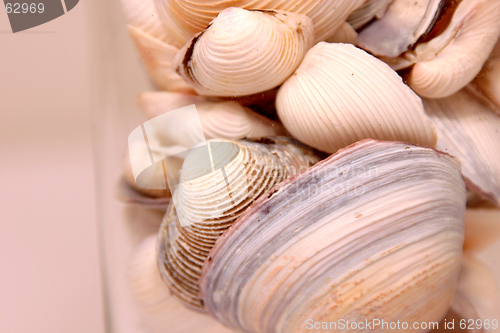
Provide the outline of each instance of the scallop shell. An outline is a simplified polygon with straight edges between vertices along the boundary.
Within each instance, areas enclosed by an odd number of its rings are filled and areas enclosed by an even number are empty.
[[[168,288],[163,281],[159,272],[156,259],[156,236],[150,236],[143,241],[136,249],[129,263],[128,278],[129,287],[136,304],[140,311],[141,319],[143,323],[148,329],[148,333],[163,333],[167,332],[184,333],[200,332],[209,333],[228,333],[233,331],[225,327],[212,318],[206,315],[188,310],[172,296]]]
[[[496,205],[500,207],[500,116],[494,113],[495,106],[475,91],[472,87],[468,86],[457,93],[447,98],[434,100],[428,99],[423,100],[426,112],[434,123],[438,133],[437,149],[452,154],[462,162],[462,171],[470,189],[482,195]]]
[[[305,15],[280,11],[262,10],[246,10],[238,8],[228,8],[221,12],[218,16],[205,31],[199,34],[186,44],[174,60],[174,66],[179,74],[201,95],[220,96],[241,96],[259,93],[275,88],[288,78],[298,66],[309,48],[313,46],[314,34],[311,20]]]
[[[129,34],[134,43],[147,70],[155,86],[160,90],[186,92],[191,93],[193,92],[189,85],[170,67],[175,56],[180,51],[175,47],[165,43],[159,39],[155,38],[141,30],[130,25],[128,27]]]
[[[466,190],[459,163],[449,155],[430,149],[399,142],[364,140],[342,150],[296,176],[284,181],[254,203],[219,240],[209,254],[211,260],[205,262],[200,282],[202,296],[207,311],[225,325],[251,333],[308,332],[308,319],[314,322],[337,322],[341,319],[358,322],[380,318],[387,322],[422,322],[439,321],[446,313],[454,295],[461,264],[466,196]],[[359,332],[354,329],[341,332]]]
[[[489,100],[495,104],[500,108],[500,56],[495,58],[490,58],[485,64],[479,75],[476,78],[473,83]],[[500,109],[497,109],[497,113],[500,110]]]
[[[155,1],[161,19],[169,32],[177,37],[177,46],[180,47],[189,41],[195,34],[204,30],[217,15],[225,9],[231,7],[240,7],[246,9],[279,10],[293,12],[309,16],[312,20],[316,34],[315,42],[321,41],[331,35],[349,15],[353,11],[363,3],[363,0],[282,0],[276,1],[258,0],[156,0]]]
[[[318,161],[311,150],[291,144],[289,139],[266,139],[260,142],[216,140],[209,141],[213,156],[225,158],[226,153],[230,155],[229,161],[221,171],[214,171],[196,178],[204,162],[199,160],[206,157],[192,152],[186,158],[181,171],[181,182],[174,194],[175,207],[170,207],[160,228],[159,239],[159,267],[164,279],[176,297],[190,307],[202,309],[204,305],[198,296],[198,281],[203,263],[216,241],[249,206],[260,196],[276,184]],[[219,159],[213,158],[216,165],[220,163]],[[220,147],[214,146],[220,143],[224,144]]]
[[[176,175],[184,158],[178,154],[189,150],[208,139],[219,138],[237,140],[249,137],[262,137],[286,134],[284,128],[278,123],[261,116],[233,101],[212,102],[198,96],[169,92],[147,92],[140,94],[137,98],[137,104],[148,118],[153,118],[144,124],[144,129],[149,142],[144,142],[142,128],[136,129],[139,141],[129,139],[129,155],[134,157],[132,161],[127,155],[124,175],[131,187],[149,197],[161,197],[170,196],[170,191],[164,175],[164,167],[167,175]],[[190,105],[195,102],[195,109]]]
[[[276,103],[278,114],[285,127],[294,137],[311,146],[320,150],[331,153],[354,142],[367,138],[386,140],[401,140],[425,146],[434,146],[436,142],[436,134],[432,124],[425,114],[420,98],[411,91],[394,71],[381,61],[354,46],[346,44],[330,44],[321,42],[311,49],[298,69],[282,86],[278,92]]]

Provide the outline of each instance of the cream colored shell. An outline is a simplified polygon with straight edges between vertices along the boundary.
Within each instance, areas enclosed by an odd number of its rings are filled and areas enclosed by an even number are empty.
[[[363,322],[377,318],[389,322],[438,322],[446,313],[454,296],[461,265],[466,195],[466,190],[459,163],[449,155],[430,149],[399,142],[383,142],[364,140],[340,151],[298,175],[283,182],[264,195],[241,216],[210,252],[211,260],[205,262],[200,283],[205,307],[209,313],[227,326],[253,333],[312,332],[307,322]],[[348,327],[336,331],[347,332],[373,331]],[[427,332],[427,330],[409,328],[397,332]],[[391,332],[378,326],[377,332]]]
[[[198,296],[198,281],[203,263],[207,258],[208,253],[217,240],[248,207],[261,195],[278,183],[315,163],[318,159],[310,150],[291,144],[288,139],[264,139],[262,143],[245,141],[210,140],[209,144],[227,143],[231,146],[212,146],[211,150],[214,156],[231,155],[230,162],[224,166],[222,171],[218,170],[199,176],[201,166],[207,162],[199,161],[204,155],[199,156],[196,152],[192,152],[185,159],[181,173],[180,184],[174,194],[175,207],[170,207],[160,228],[159,239],[159,267],[165,281],[176,297],[190,307],[202,309],[204,305]],[[214,158],[214,164],[220,163]]]
[[[485,64],[482,69],[480,73],[473,82],[476,87],[492,102],[498,107],[497,112],[500,112],[500,55],[494,58],[490,58]]]
[[[434,127],[424,112],[420,98],[402,82],[401,78],[389,67],[381,61],[354,46],[346,44],[330,44],[322,42],[311,49],[298,69],[279,89],[276,101],[278,116],[288,131],[299,140],[313,147],[326,152],[333,153],[339,149],[357,141],[368,138],[384,140],[399,140],[421,145],[433,147],[437,140]]]
[[[362,4],[364,0],[280,0],[276,1],[262,0],[154,0],[161,19],[166,29],[172,36],[176,36],[177,41],[174,45],[181,47],[191,39],[197,33],[203,31],[218,14],[228,7],[238,7],[246,9],[281,10],[298,13],[309,16],[312,20],[316,34],[315,42],[321,41],[330,36],[348,16],[353,11]]]
[[[160,20],[153,0],[120,0],[124,12],[129,24],[154,38],[166,43],[169,43],[168,35]]]
[[[238,8],[228,8],[221,12],[206,30],[195,37],[187,43],[175,58],[173,64],[179,74],[201,95],[218,96],[241,96],[250,95],[266,91],[277,87],[293,73],[314,41],[314,32],[311,19],[304,15],[280,11],[256,10],[246,10]]]

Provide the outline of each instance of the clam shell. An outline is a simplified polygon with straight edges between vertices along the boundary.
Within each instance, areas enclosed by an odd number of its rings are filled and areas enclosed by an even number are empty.
[[[314,37],[314,32],[311,19],[301,14],[270,10],[246,10],[238,8],[228,8],[221,12],[204,32],[200,33],[184,46],[180,53],[176,56],[173,64],[179,74],[201,95],[220,96],[241,96],[259,93],[275,88],[290,76],[300,63],[308,49],[313,45]]]
[[[418,46],[410,56],[415,65],[408,79],[408,84],[417,94],[430,98],[440,98],[450,96],[470,83],[479,72],[490,54],[500,34],[500,1],[471,0],[461,2],[456,11],[450,24],[443,33],[429,42]]]
[[[139,29],[129,25],[128,28],[129,34],[135,45],[154,85],[161,90],[174,91],[192,93],[192,89],[171,67],[172,62],[179,49],[160,40]]]
[[[425,146],[434,146],[436,141],[435,129],[425,114],[420,98],[409,89],[392,69],[381,61],[354,46],[346,44],[330,44],[321,42],[310,50],[297,70],[279,89],[276,101],[278,115],[285,127],[294,137],[311,146],[320,150],[331,153],[354,142],[367,138],[386,140],[401,140]]]
[[[137,103],[147,117],[151,119],[144,124],[144,132],[141,128],[135,129],[137,133],[129,138],[129,155],[126,159],[124,175],[131,187],[149,197],[163,197],[170,196],[170,191],[163,170],[164,166],[167,175],[176,175],[181,166],[183,158],[180,154],[189,150],[208,139],[219,138],[237,140],[249,137],[262,137],[286,134],[283,126],[278,123],[261,116],[233,101],[211,102],[199,96],[169,92],[148,92],[140,94],[137,98]],[[144,133],[149,141],[145,142]],[[128,158],[133,155],[133,159]]]
[[[399,142],[364,140],[342,150],[298,175],[283,182],[254,203],[219,240],[209,254],[211,260],[205,262],[200,282],[202,297],[207,311],[225,325],[249,332],[308,332],[307,319],[317,322],[337,322],[341,319],[358,322],[380,318],[388,322],[422,322],[439,321],[446,313],[453,297],[461,265],[466,195],[466,190],[459,163],[449,155],[430,149]],[[344,332],[360,331],[347,328]]]
[[[129,287],[136,304],[140,312],[142,322],[148,328],[148,332],[153,333],[163,333],[167,332],[184,333],[200,332],[221,333],[228,333],[233,331],[225,327],[209,316],[191,311],[183,306],[171,294],[168,288],[162,279],[157,266],[156,255],[156,236],[152,236],[145,239],[136,249],[129,263],[128,278]]]
[[[474,85],[492,102],[498,106],[497,113],[500,109],[500,56],[495,58],[490,58],[485,64],[482,69],[480,73],[473,82]]]
[[[277,1],[259,0],[155,0],[155,2],[161,19],[166,29],[173,35],[177,36],[177,46],[180,47],[190,40],[195,34],[204,30],[217,15],[225,9],[231,7],[240,7],[246,9],[280,10],[298,13],[306,15],[312,19],[316,35],[315,42],[319,42],[330,36],[348,16],[353,11],[363,3],[363,0],[281,0]]]
[[[199,160],[204,157],[192,152],[186,158],[181,171],[181,181],[173,196],[175,208],[171,205],[160,228],[159,239],[159,266],[163,277],[176,297],[190,307],[202,309],[203,304],[199,297],[198,279],[201,273],[201,268],[215,242],[250,205],[261,195],[278,183],[318,161],[312,151],[304,147],[293,145],[289,139],[281,138],[267,139],[258,142],[244,141],[211,140],[208,145],[213,145],[211,149],[213,156],[222,157],[230,155],[229,162],[224,166],[222,171],[215,171],[199,176],[200,169],[205,162]],[[231,145],[214,146],[218,143],[228,143]],[[220,163],[214,157],[214,165]]]
[[[500,116],[494,113],[495,106],[482,96],[478,94],[472,87],[468,86],[450,97],[435,100],[429,99],[423,99],[426,112],[434,124],[438,132],[438,138],[437,149],[452,154],[461,161],[463,175],[468,181],[468,187],[488,199],[496,205],[500,207]]]

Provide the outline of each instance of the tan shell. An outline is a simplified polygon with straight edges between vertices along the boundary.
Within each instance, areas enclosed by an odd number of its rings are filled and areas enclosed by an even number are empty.
[[[281,0],[277,1],[259,0],[155,0],[156,5],[161,19],[169,33],[177,38],[177,47],[181,47],[191,39],[196,34],[204,30],[217,15],[225,9],[231,7],[238,7],[246,9],[281,10],[298,13],[309,16],[312,20],[316,34],[315,42],[321,41],[330,36],[348,16],[353,11],[362,4],[364,0]]]
[[[148,333],[163,333],[167,332],[184,333],[202,332],[207,333],[229,333],[234,331],[227,328],[209,316],[191,311],[182,305],[176,298],[172,296],[168,288],[162,279],[157,266],[156,253],[156,236],[150,236],[143,241],[136,249],[129,263],[128,276],[129,288],[140,312],[140,316],[143,324],[148,328]]]
[[[349,23],[345,22],[344,22],[337,30],[333,35],[326,39],[326,42],[331,43],[343,43],[356,44],[358,35],[357,33]]]
[[[424,322],[439,321],[446,313],[454,295],[461,265],[466,195],[465,183],[461,175],[459,162],[449,155],[430,149],[399,142],[364,140],[342,150],[296,176],[284,181],[254,203],[220,239],[209,254],[211,260],[205,262],[200,282],[205,307],[210,314],[229,327],[252,333],[311,332],[306,322],[337,322],[341,320],[358,323],[383,318],[387,322]],[[372,331],[352,328],[339,330],[343,332]],[[424,329],[408,329],[397,332],[428,332]]]
[[[160,90],[184,92],[188,93],[193,92],[191,88],[171,67],[172,62],[175,56],[180,51],[175,47],[165,43],[159,39],[155,38],[139,29],[129,25],[128,28],[130,37],[133,41],[148,72],[155,86]]]
[[[500,118],[495,112],[496,107],[473,89],[473,87],[469,86],[447,98],[434,100],[428,99],[423,100],[426,112],[434,124],[438,132],[438,138],[437,149],[452,154],[461,161],[463,175],[468,181],[469,188],[486,198],[496,205],[500,206]]]
[[[420,145],[433,147],[437,140],[435,130],[424,112],[420,98],[407,87],[393,70],[381,61],[354,46],[346,44],[330,44],[321,42],[311,49],[298,69],[279,89],[276,101],[278,114],[286,129],[296,138],[313,147],[326,152],[332,153],[354,142],[367,138],[374,138],[384,140],[400,140]]]
[[[181,181],[173,197],[175,205],[170,207],[160,228],[159,239],[159,267],[164,279],[176,297],[189,306],[202,309],[204,305],[198,296],[198,279],[201,273],[201,268],[215,242],[256,199],[279,182],[310,166],[319,160],[308,149],[291,144],[287,139],[266,139],[261,142],[214,140],[209,141],[213,156],[231,155],[230,162],[223,167],[222,171],[218,170],[199,176],[200,169],[205,162],[199,160],[206,157],[195,152],[187,156],[181,171]],[[216,147],[218,143],[227,143],[231,146]],[[214,165],[220,163],[214,158]]]
[[[201,95],[218,96],[238,96],[251,95],[269,90],[278,86],[291,75],[298,66],[309,48],[313,45],[314,33],[311,19],[304,15],[280,11],[258,10],[246,10],[238,8],[228,8],[221,12],[206,30],[195,37],[183,47],[181,51],[176,57],[173,64],[179,74]]]

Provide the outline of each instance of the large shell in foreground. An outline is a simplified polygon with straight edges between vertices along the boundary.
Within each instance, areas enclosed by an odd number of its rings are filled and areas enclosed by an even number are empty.
[[[430,149],[397,142],[384,142],[365,140],[342,150],[298,175],[283,182],[251,206],[219,240],[209,255],[211,260],[205,262],[200,283],[206,310],[224,324],[248,332],[309,332],[313,322],[363,322],[383,318],[387,322],[424,322],[439,321],[446,313],[453,297],[461,264],[466,196],[466,190],[459,163],[449,155]],[[359,332],[355,329],[346,329],[341,332]],[[411,332],[402,328],[399,332]]]
[[[208,142],[211,147],[212,157],[214,165],[225,164],[221,169],[201,174],[207,156],[201,152],[193,151],[186,158],[181,171],[180,183],[173,196],[175,208],[171,205],[160,228],[158,265],[164,279],[176,297],[190,307],[202,309],[204,305],[199,297],[198,279],[201,273],[201,268],[210,250],[216,241],[249,206],[261,195],[278,183],[318,161],[310,149],[294,145],[287,139],[266,139],[260,142],[213,140]]]
[[[177,36],[177,43],[182,46],[188,41],[197,33],[204,30],[217,15],[225,9],[229,7],[240,7],[246,9],[280,10],[298,13],[306,15],[312,19],[316,35],[315,42],[321,41],[330,36],[348,16],[353,11],[362,4],[364,0],[281,0],[277,1],[259,0],[155,0],[155,2],[161,19],[166,29],[173,35]]]
[[[177,174],[183,159],[179,154],[188,150],[209,139],[219,138],[237,140],[249,137],[255,138],[269,136],[284,135],[285,131],[280,124],[263,117],[233,101],[217,102],[207,100],[199,96],[169,92],[148,92],[140,94],[137,98],[137,103],[145,115],[151,119],[144,124],[145,133],[148,139],[147,145],[144,141],[141,127],[137,129],[139,141],[129,140],[129,155],[125,164],[125,178],[133,188],[149,197],[161,197],[170,196],[170,192],[165,179],[163,168],[170,175]]]
[[[241,96],[255,94],[269,90],[278,86],[290,76],[299,65],[307,51],[313,45],[314,37],[314,32],[311,20],[306,16],[301,14],[270,10],[246,10],[238,8],[228,8],[221,12],[213,21],[209,27],[186,44],[174,60],[173,65],[177,68],[177,72],[201,95],[220,96]]]
[[[130,291],[139,310],[142,322],[149,329],[148,333],[163,333],[167,332],[184,333],[200,332],[209,333],[228,333],[233,331],[225,327],[209,316],[191,311],[187,309],[172,296],[168,288],[163,281],[159,272],[156,259],[156,236],[150,236],[143,241],[136,249],[129,263],[128,276],[128,282]]]
[[[435,100],[427,99],[423,100],[426,111],[435,125],[438,132],[438,138],[437,149],[453,155],[461,161],[463,174],[468,181],[469,188],[486,198],[496,205],[500,207],[500,116],[494,112],[496,107],[473,89],[469,86],[449,97]]]
[[[382,57],[394,70],[409,69],[408,84],[417,94],[430,98],[440,98],[450,96],[471,82],[478,73],[490,54],[500,34],[500,1],[478,0],[450,1],[446,0],[395,0],[381,19],[374,22],[359,34],[358,45],[373,54]]]
[[[391,68],[381,61],[354,46],[346,44],[330,44],[322,42],[313,47],[307,54],[304,60],[294,74],[279,88],[276,105],[279,117],[288,131],[298,139],[314,148],[331,153],[354,142],[368,138],[384,140],[400,140],[425,146],[434,146],[436,142],[436,134],[432,124],[425,114],[420,98],[408,88]]]

